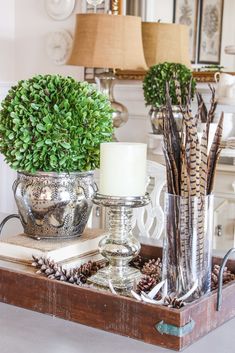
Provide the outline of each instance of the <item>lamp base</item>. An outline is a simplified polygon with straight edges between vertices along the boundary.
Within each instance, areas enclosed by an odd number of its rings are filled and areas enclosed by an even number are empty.
[[[112,112],[113,124],[114,128],[118,128],[122,126],[127,122],[128,118],[128,111],[126,107],[122,104],[121,103],[116,101],[113,94],[113,88],[116,80],[115,76],[112,72],[108,71],[100,74],[95,77],[95,80],[97,84],[100,91],[108,96],[109,99],[112,107],[114,111]]]
[[[122,104],[113,100],[112,102],[111,100],[111,105],[114,110],[112,114],[113,124],[114,128],[118,128],[124,125],[128,120],[128,112],[126,107]]]

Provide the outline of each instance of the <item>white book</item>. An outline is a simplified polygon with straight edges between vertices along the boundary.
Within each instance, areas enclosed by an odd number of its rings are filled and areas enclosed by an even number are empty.
[[[3,237],[0,241],[0,258],[14,261],[27,262],[32,262],[32,255],[40,257],[46,257],[52,259],[56,262],[62,262],[71,260],[85,255],[90,256],[98,252],[98,244],[104,235],[103,230],[97,229],[89,229],[87,228],[83,234],[79,237],[67,240],[37,240],[29,237],[24,234],[20,234],[16,235]]]
[[[58,264],[62,266],[63,269],[76,268],[80,267],[83,264],[89,262],[87,261],[98,262],[105,261],[105,259],[98,251],[95,252],[83,255],[66,260],[58,263]]]

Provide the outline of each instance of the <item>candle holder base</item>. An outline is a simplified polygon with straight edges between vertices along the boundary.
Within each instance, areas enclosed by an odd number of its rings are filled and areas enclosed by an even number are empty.
[[[130,292],[130,291],[135,285],[135,284],[139,282],[142,276],[141,272],[138,270],[134,268],[128,267],[127,266],[123,272],[122,270],[122,274],[120,277],[120,274],[116,268],[108,265],[107,267],[103,268],[97,272],[98,273],[89,278],[89,283],[99,287],[103,287],[107,288],[111,286],[118,292],[124,294],[122,293]]]
[[[108,260],[109,264],[107,267],[100,270],[93,276],[88,281],[100,287],[110,287],[110,284],[116,290],[120,292],[127,292],[132,289],[135,281],[137,282],[141,279],[141,274],[139,270],[132,268],[128,265],[131,260],[136,256],[137,256],[140,250],[140,242],[132,235],[132,224],[133,208],[144,206],[148,204],[150,200],[149,195],[137,197],[117,197],[97,194],[93,200],[94,203],[100,206],[108,207],[108,233],[101,240],[99,244],[99,249],[102,255]]]

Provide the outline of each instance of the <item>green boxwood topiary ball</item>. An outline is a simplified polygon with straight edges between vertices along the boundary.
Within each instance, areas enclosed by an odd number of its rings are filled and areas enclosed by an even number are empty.
[[[172,105],[177,105],[176,89],[175,88],[174,77],[179,81],[181,89],[182,99],[182,104],[185,105],[191,79],[192,79],[191,86],[191,97],[193,97],[195,92],[196,85],[196,81],[192,77],[192,71],[182,64],[173,63],[169,63],[165,62],[165,63],[155,65],[150,68],[147,73],[144,79],[143,84],[144,96],[146,104],[158,108],[164,106],[166,103],[166,82],[169,82],[169,91],[172,102]]]
[[[34,171],[72,172],[93,170],[99,166],[99,150],[101,142],[111,141],[113,132],[112,109],[107,97],[96,90],[94,86],[85,82],[79,82],[70,77],[64,77],[57,75],[39,75],[27,80],[19,81],[17,85],[11,88],[6,97],[1,103],[2,107],[0,111],[0,152],[4,155],[7,162],[11,167],[19,171],[36,172]]]

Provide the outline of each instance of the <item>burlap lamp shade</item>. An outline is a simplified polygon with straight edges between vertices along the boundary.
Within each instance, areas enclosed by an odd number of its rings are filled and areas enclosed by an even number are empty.
[[[141,21],[141,17],[103,14],[76,14],[76,25],[72,52],[70,58],[67,63],[71,65],[102,68],[119,69],[143,70],[147,68],[144,56],[142,38]]]
[[[189,30],[188,26],[179,24],[162,23],[146,22],[142,22],[142,30],[144,51],[146,62],[149,68],[154,65],[165,62],[170,62],[183,64],[189,67],[191,66],[190,62],[189,51]]]

